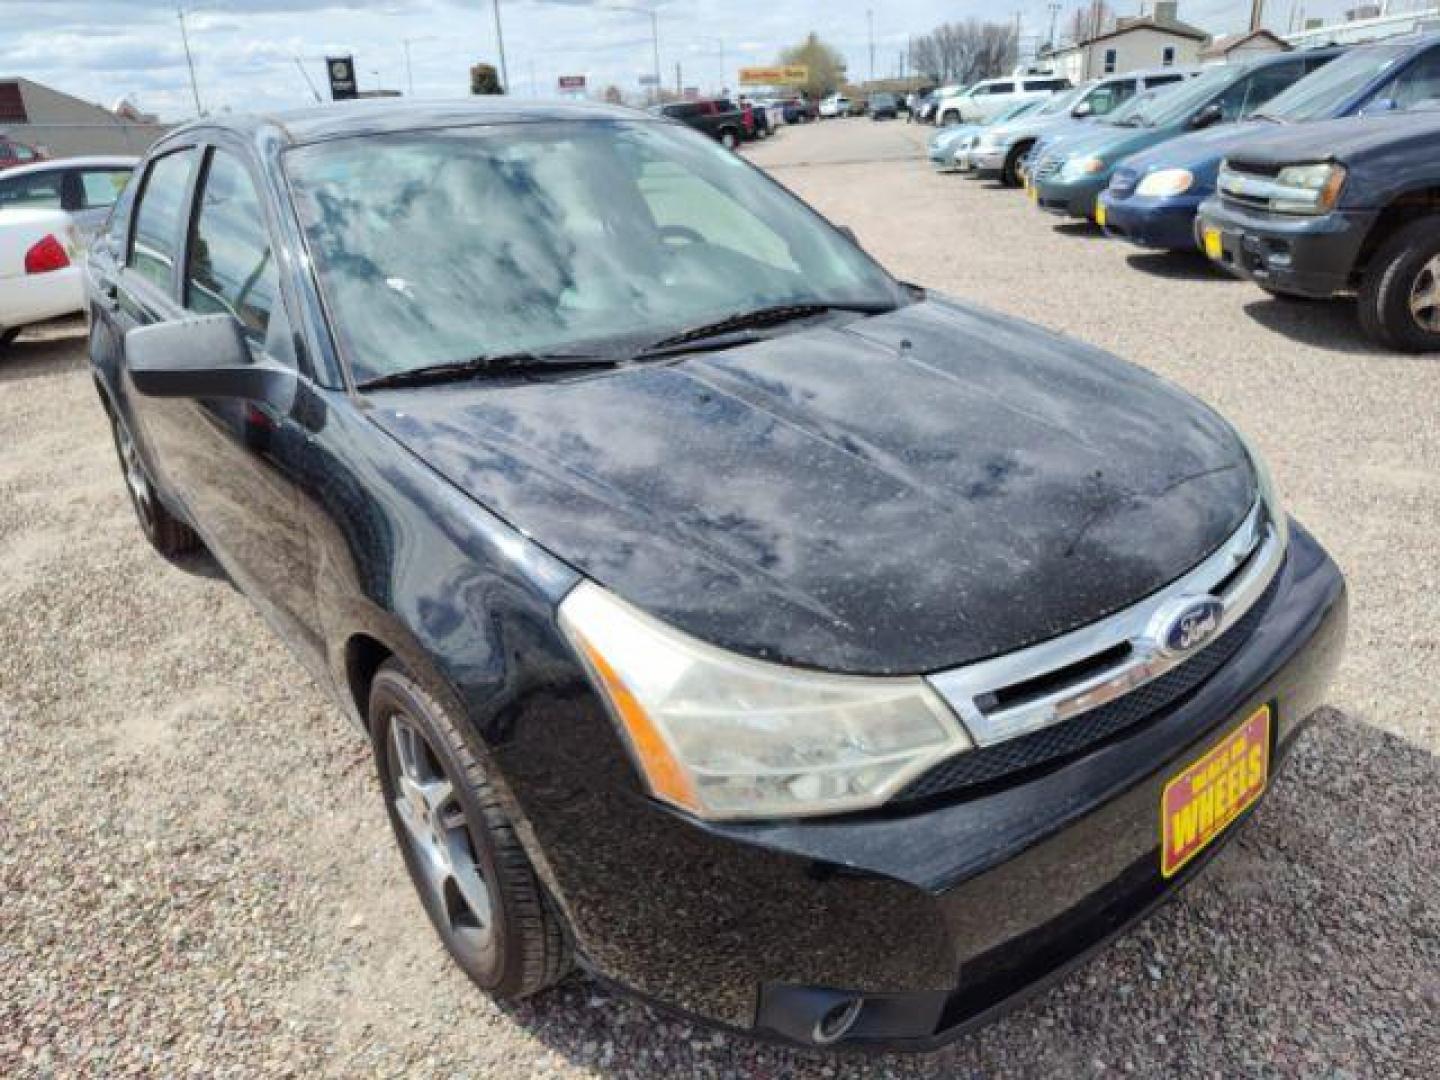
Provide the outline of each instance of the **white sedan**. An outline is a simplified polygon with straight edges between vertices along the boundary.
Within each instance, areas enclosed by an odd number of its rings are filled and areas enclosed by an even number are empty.
[[[83,248],[80,233],[70,214],[61,210],[37,209],[0,210],[0,349],[8,345],[24,327],[84,310],[84,288],[81,261]]]
[[[0,176],[0,212],[16,209],[39,209],[64,210],[71,214],[83,237],[93,236],[103,224],[117,198],[128,182],[137,160],[134,156],[106,155],[49,160],[7,169]]]

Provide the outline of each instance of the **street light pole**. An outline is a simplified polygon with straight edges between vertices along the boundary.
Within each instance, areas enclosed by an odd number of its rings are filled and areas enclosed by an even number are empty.
[[[414,93],[413,70],[411,58],[411,43],[413,39],[407,38],[403,41],[405,57],[408,96],[414,97]]]
[[[493,11],[500,67],[502,89],[507,95],[510,91],[503,38],[500,9],[500,0],[492,0]]]
[[[658,15],[655,8],[651,6],[649,13],[652,24],[653,61],[657,100],[660,100],[661,88],[662,88],[658,31]]]
[[[873,13],[873,9],[867,9],[867,17],[869,44],[869,80],[872,85],[875,79],[874,50]]]
[[[200,98],[193,60],[188,40],[188,35],[185,20],[185,12],[183,7],[177,7],[177,12],[189,73],[189,77],[197,115],[203,116],[204,112]]]

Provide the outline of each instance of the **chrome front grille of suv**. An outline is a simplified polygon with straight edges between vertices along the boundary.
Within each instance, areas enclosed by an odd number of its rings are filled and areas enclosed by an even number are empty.
[[[1269,519],[1265,505],[1258,501],[1242,525],[1216,552],[1171,585],[1131,607],[1071,633],[989,660],[930,676],[929,681],[957,713],[975,744],[975,749],[941,763],[897,796],[898,802],[983,781],[1079,749],[1145,718],[1202,682],[1240,646],[1268,602],[1270,587],[1284,559],[1285,533]],[[1187,602],[1215,598],[1223,607],[1210,634],[1198,648],[1177,654],[1163,642],[1166,616]],[[937,778],[949,775],[958,782],[937,787]]]

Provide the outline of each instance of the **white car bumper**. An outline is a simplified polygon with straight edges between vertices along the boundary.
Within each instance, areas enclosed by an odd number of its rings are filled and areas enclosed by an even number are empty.
[[[84,311],[84,284],[82,266],[73,263],[65,268],[45,273],[4,278],[0,278],[0,329],[16,328]]]

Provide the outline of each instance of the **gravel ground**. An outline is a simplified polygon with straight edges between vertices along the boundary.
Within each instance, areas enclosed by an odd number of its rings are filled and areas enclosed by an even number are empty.
[[[368,752],[241,599],[201,563],[177,570],[145,548],[126,503],[103,420],[83,365],[83,330],[31,334],[0,360],[0,745],[0,1076],[296,1073],[533,1076],[916,1076],[1136,1074],[1422,1076],[1440,1075],[1440,719],[1435,692],[1440,574],[1440,361],[1378,355],[1362,342],[1347,304],[1280,304],[1189,259],[1136,254],[1077,225],[1056,226],[1010,193],[927,171],[916,151],[928,129],[852,120],[788,130],[751,156],[841,224],[900,275],[1088,339],[1183,383],[1252,432],[1271,460],[1290,505],[1337,555],[1354,589],[1350,651],[1331,700],[1254,822],[1179,900],[1033,1003],[945,1051],[920,1057],[859,1059],[797,1055],[661,1017],[578,976],[537,1002],[500,1007],[475,991],[447,961],[422,915],[387,830]]]

